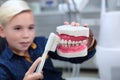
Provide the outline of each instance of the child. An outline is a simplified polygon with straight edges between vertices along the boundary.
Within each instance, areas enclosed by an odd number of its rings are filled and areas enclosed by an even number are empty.
[[[45,63],[43,70],[43,76],[42,73],[34,73],[36,67],[40,61],[40,58],[39,58],[42,54],[44,50],[47,40],[44,36],[36,37],[35,36],[34,18],[31,10],[25,1],[21,0],[8,0],[1,6],[0,11],[0,31],[1,37],[5,38],[7,42],[6,46],[4,50],[0,56],[0,79],[3,80],[34,80],[38,79],[49,80],[63,80],[61,76],[62,76],[62,72],[60,71],[55,70],[55,69],[51,61],[51,58],[56,59],[62,60],[64,61],[68,61],[72,63],[81,63],[95,55],[95,40],[94,43],[87,45],[90,46],[88,55],[84,57],[72,58],[64,58],[57,55],[56,52],[53,52],[49,51],[48,56]],[[74,22],[70,25],[78,26],[79,24]],[[93,36],[90,36],[89,40],[90,42],[88,43],[91,43],[91,39],[93,42]],[[68,24],[68,22],[64,23],[67,24]]]

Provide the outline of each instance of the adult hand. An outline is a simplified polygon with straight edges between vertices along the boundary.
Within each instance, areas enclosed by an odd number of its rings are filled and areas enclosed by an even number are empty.
[[[80,24],[76,22],[71,22],[71,24],[70,25],[75,26],[80,26]],[[66,21],[65,20],[64,25],[69,25],[69,24],[70,23]]]
[[[95,47],[97,43],[95,37],[94,39],[94,35],[91,29],[89,29],[89,33],[88,44],[87,45],[90,52],[94,47],[95,49]],[[84,27],[88,27],[88,24],[84,24]]]
[[[38,73],[34,72],[37,66],[40,62],[41,61],[41,57],[39,57],[32,65],[26,73],[23,80],[42,80],[43,79],[43,75],[41,71],[41,73]]]

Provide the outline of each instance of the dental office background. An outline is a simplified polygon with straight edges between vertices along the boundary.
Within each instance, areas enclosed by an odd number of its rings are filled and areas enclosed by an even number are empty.
[[[66,75],[65,73],[64,77],[70,77],[67,79],[72,80],[73,80],[73,78],[77,80],[120,80],[120,75],[119,77],[120,71],[120,62],[119,64],[120,58],[120,13],[120,0],[24,0],[28,2],[34,13],[36,26],[36,36],[43,35],[47,37],[48,37],[49,33],[52,32],[56,33],[56,27],[62,25],[64,21],[70,21],[68,22],[74,21],[78,22],[82,25],[84,25],[84,23],[88,23],[94,34],[94,36],[97,40],[98,43],[96,48],[97,50],[96,54],[94,57],[87,61],[81,64],[72,64],[68,62],[65,62],[56,60],[52,60],[57,69],[62,69],[64,73],[64,71],[69,73],[69,75]],[[80,76],[82,75],[82,71],[90,71],[88,74],[88,76]],[[91,73],[89,73],[94,71],[96,71],[97,76],[95,78],[94,76],[90,77]],[[0,4],[2,4],[2,3],[7,0],[0,0]],[[81,78],[84,77],[86,78]]]

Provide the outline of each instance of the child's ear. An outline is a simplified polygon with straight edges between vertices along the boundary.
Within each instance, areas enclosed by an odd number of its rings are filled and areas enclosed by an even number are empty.
[[[1,24],[0,26],[0,37],[5,38],[4,32],[4,28]]]

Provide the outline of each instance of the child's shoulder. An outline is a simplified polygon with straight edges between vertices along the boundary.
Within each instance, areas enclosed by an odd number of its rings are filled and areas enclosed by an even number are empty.
[[[4,50],[0,55],[0,65],[3,64],[5,64],[8,59],[8,57],[5,52]]]
[[[36,36],[34,40],[34,41],[38,40],[43,41],[47,39],[45,36]]]
[[[39,47],[42,47],[40,46],[45,47],[47,40],[48,39],[44,36],[36,36],[33,42],[34,43]]]
[[[36,36],[34,40],[35,43],[44,43],[45,42],[46,44],[47,38],[44,36]]]

